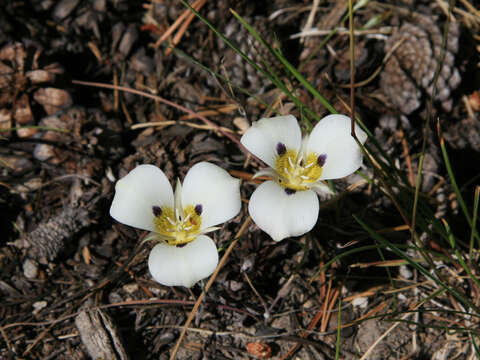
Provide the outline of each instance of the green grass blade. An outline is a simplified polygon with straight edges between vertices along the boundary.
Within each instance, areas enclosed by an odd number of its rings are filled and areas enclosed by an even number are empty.
[[[260,98],[252,94],[247,90],[237,85],[229,79],[223,75],[216,72],[198,61],[178,48],[172,48],[172,51],[180,58],[182,58],[198,67],[207,72],[212,76],[223,81],[245,95],[254,99],[260,104],[264,105],[264,106],[268,107],[269,105]]]
[[[184,5],[212,30],[215,34],[219,37],[231,48],[237,53],[257,71],[261,73],[283,91],[290,97],[293,97],[293,95],[286,87],[282,82],[278,80],[278,77],[273,74],[269,73],[260,67],[249,57],[243,52],[234,44],[220,32],[205,18],[194,9],[187,3],[183,0],[181,0],[182,4]]]
[[[473,332],[469,332],[471,333],[469,334],[477,356],[477,358],[480,358],[480,350],[478,346],[477,341],[474,339],[479,336],[478,335],[474,335]]]
[[[443,225],[444,225],[446,230],[449,235],[449,241],[451,246],[454,251],[458,261],[462,267],[471,279],[480,289],[480,282],[471,271],[470,268],[465,262],[461,253],[455,243],[455,239],[447,222],[443,219],[442,218]]]
[[[466,219],[472,231],[473,236],[480,242],[480,238],[478,233],[476,229],[473,224],[472,218],[471,218],[469,213],[468,208],[464,200],[460,190],[457,184],[451,164],[448,154],[443,136],[440,131],[440,127],[438,124],[438,130],[440,141],[440,145],[442,154],[447,171],[450,180],[458,201]]]
[[[479,203],[480,191],[480,186],[478,185],[477,185],[475,190],[474,199],[474,203],[472,221],[472,229],[470,239],[470,250],[469,255],[470,253],[470,260],[471,258],[473,249],[474,235],[476,232],[476,227],[478,212]],[[480,251],[480,239],[478,239],[478,244],[477,246]]]
[[[432,280],[438,285],[445,289],[465,305],[466,305],[473,309],[478,313],[480,313],[480,309],[474,304],[463,294],[458,291],[454,288],[449,286],[443,281],[429,272],[427,269],[411,259],[408,255],[401,251],[397,245],[387,241],[383,237],[378,234],[361,220],[357,216],[353,215],[354,219],[369,233],[372,238],[376,240],[380,243],[385,247],[387,247],[398,256],[408,261],[408,263],[419,271],[428,278]]]
[[[299,66],[299,72],[311,61],[321,48],[323,48],[328,41],[335,35],[338,33],[340,24],[344,23],[347,19],[349,15],[347,13],[338,21],[334,29],[332,29],[329,33],[313,51],[309,55]],[[357,1],[353,7],[353,14],[357,10],[364,7],[368,4],[370,0],[361,0]]]
[[[362,252],[368,250],[377,249],[377,248],[382,245],[375,244],[377,245],[368,245],[359,247],[354,249],[348,250],[336,256],[326,263],[318,270],[312,276],[309,281],[309,282],[313,282],[319,275],[322,272],[332,264],[337,261],[344,257],[357,253]]]
[[[279,51],[273,48],[262,38],[260,34],[245,21],[239,14],[232,10],[231,10],[233,14],[237,19],[252,35],[258,41],[283,64],[288,71],[317,99],[332,113],[338,113],[328,101],[328,100],[321,95],[297,70]]]

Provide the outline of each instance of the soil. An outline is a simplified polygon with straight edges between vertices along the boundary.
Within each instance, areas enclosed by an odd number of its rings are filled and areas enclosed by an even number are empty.
[[[163,286],[152,280],[146,262],[152,244],[140,242],[148,234],[116,222],[108,215],[116,181],[139,164],[155,164],[171,179],[183,178],[192,165],[203,160],[215,163],[243,180],[241,190],[245,204],[258,183],[250,177],[264,165],[241,149],[238,140],[250,123],[275,112],[313,119],[242,58],[199,18],[192,15],[181,2],[173,0],[139,1],[117,0],[16,0],[4,5],[0,17],[0,232],[0,359],[168,359],[195,301],[205,288],[206,280],[189,289]],[[358,359],[368,352],[366,359],[471,359],[475,357],[467,332],[448,330],[458,320],[444,309],[459,310],[447,296],[427,305],[435,312],[409,312],[436,289],[409,265],[375,266],[376,262],[398,258],[392,253],[371,250],[340,257],[325,269],[321,267],[345,251],[376,243],[353,217],[352,213],[372,228],[389,230],[385,234],[394,244],[407,244],[410,232],[393,229],[403,224],[391,200],[378,186],[371,186],[358,174],[334,183],[339,196],[323,198],[318,224],[308,234],[276,243],[251,223],[203,300],[175,358],[180,359],[334,359],[338,342],[340,359]],[[412,185],[422,146],[424,125],[429,118],[422,189],[437,217],[446,217],[460,232],[463,225],[441,155],[436,121],[443,130],[460,189],[471,198],[479,177],[480,143],[480,58],[479,17],[462,1],[454,10],[448,33],[443,37],[448,3],[441,1],[402,0],[371,3],[356,11],[355,109],[379,146]],[[349,114],[350,79],[347,1],[322,1],[313,13],[314,2],[295,0],[256,1],[196,1],[201,15],[264,69],[266,63],[319,119],[329,111],[313,96],[240,24],[229,9],[234,9],[272,45],[280,51],[340,113]],[[220,249],[227,248],[248,216],[246,204],[240,214],[212,235]],[[161,43],[160,38],[185,12],[181,25]],[[317,33],[298,38],[308,23],[309,14]],[[141,91],[143,95],[93,84],[120,86]],[[447,246],[439,239],[427,239],[434,249]],[[362,170],[370,179],[375,177],[367,162]],[[325,46],[321,43],[332,29],[339,27]],[[364,26],[375,19],[377,23],[369,28]]]

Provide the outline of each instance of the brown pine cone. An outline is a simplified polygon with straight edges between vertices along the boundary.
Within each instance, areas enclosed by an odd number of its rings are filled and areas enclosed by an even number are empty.
[[[229,75],[230,81],[254,94],[263,93],[266,86],[270,84],[263,75],[252,66],[244,60],[232,49],[225,44],[222,39],[218,38],[218,45],[219,53],[223,58],[223,63]],[[231,41],[245,54],[261,67],[265,69],[264,61],[278,74],[282,66],[278,59],[274,56],[252,36],[248,30],[236,19],[233,18],[225,27],[225,36]],[[274,34],[269,26],[268,19],[260,16],[252,18],[245,18],[248,24],[254,28],[265,40],[270,46],[275,47],[275,39]],[[217,59],[217,66],[220,65],[220,59]],[[214,62],[216,56],[218,55],[214,53]]]
[[[0,109],[0,129],[5,129],[17,127],[17,136],[22,137],[28,137],[33,135],[37,130],[25,126],[36,125],[37,120],[34,115],[38,116],[39,112],[33,110],[39,107],[43,108],[44,114],[50,115],[71,105],[72,99],[67,91],[54,87],[58,76],[63,75],[63,69],[56,63],[44,65],[41,47],[32,42],[22,42],[8,43],[0,49]],[[8,132],[2,132],[3,135],[8,136]]]
[[[224,68],[231,83],[254,94],[262,93],[268,83],[264,77],[233,50],[219,37],[211,32],[207,25],[199,19],[194,19],[189,26],[186,34],[177,47],[193,48],[187,44],[195,43],[194,52],[188,54],[219,74],[224,76]],[[264,68],[263,61],[267,62],[270,66],[276,67],[280,64],[275,57],[271,56],[267,49],[258,43],[243,25],[230,13],[229,8],[233,8],[273,47],[275,43],[274,33],[270,27],[268,18],[263,16],[252,16],[256,11],[257,4],[247,1],[233,0],[228,2],[212,3],[207,2],[200,12],[212,25],[244,53],[260,66]],[[161,34],[186,8],[176,0],[163,0],[153,3],[143,18],[146,25],[156,27],[159,31],[151,33],[158,38]],[[203,78],[213,87],[218,87],[217,83],[201,69],[194,67],[195,76],[199,79]],[[222,80],[222,85],[226,90],[229,86]],[[235,91],[235,96],[241,96],[241,92]]]
[[[445,138],[452,148],[460,150],[473,150],[480,153],[480,120],[476,117],[467,117],[456,123],[448,127],[448,130],[444,132]]]
[[[211,162],[221,166],[227,162],[234,163],[234,158],[224,141],[207,132],[196,132],[194,128],[178,125],[174,125],[162,129],[161,133],[153,128],[149,128],[141,132],[135,140],[130,144],[137,150],[131,155],[124,158],[118,176],[119,178],[124,176],[136,166],[142,164],[152,164],[157,166],[163,170],[169,179],[174,179],[178,177],[182,179],[193,164],[203,161]]]
[[[412,22],[403,24],[397,32],[386,41],[384,51],[389,52],[399,41],[403,41],[389,59],[381,76],[381,88],[390,98],[393,103],[405,114],[409,114],[421,107],[422,99],[422,92],[433,95],[433,81],[440,57],[442,44],[442,32],[430,17],[418,15],[413,18]],[[451,110],[451,93],[459,84],[461,80],[460,74],[454,65],[455,56],[458,46],[459,29],[457,23],[450,23],[446,50],[443,65],[437,83],[437,91],[434,99],[441,102],[443,108],[447,111]]]

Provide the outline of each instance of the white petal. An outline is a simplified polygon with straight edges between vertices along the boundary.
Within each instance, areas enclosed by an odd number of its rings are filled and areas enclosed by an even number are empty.
[[[113,218],[122,223],[131,226],[146,230],[154,231],[154,217],[152,209],[153,206],[173,206],[173,193],[171,185],[163,172],[155,166],[151,165],[140,165],[134,169],[124,177],[117,182],[115,188],[115,195],[110,210],[110,214]]]
[[[182,200],[184,207],[191,205],[201,205],[202,209],[201,217],[202,221],[201,225],[201,229],[217,225],[226,221],[232,218],[238,214],[241,208],[240,185],[240,180],[229,175],[228,172],[216,165],[206,162],[200,162],[192,167],[187,173],[183,183],[182,196]]]
[[[362,153],[360,148],[354,139],[351,135],[351,121],[349,117],[339,114],[326,116],[315,126],[310,135],[307,147],[307,152],[314,152],[320,155],[327,154],[325,165],[323,167],[321,179],[334,179],[344,177],[356,171],[362,165]],[[355,127],[355,132],[359,140],[362,144],[366,141],[367,137],[366,133],[356,124]]]
[[[205,235],[201,235],[191,242],[182,247],[178,247],[161,243],[157,244],[152,250],[149,256],[148,263],[150,272],[155,281],[167,286],[180,286],[191,287],[198,281],[207,277],[213,273],[218,263],[218,254],[217,249],[212,239]]]
[[[265,118],[253,123],[251,127],[245,132],[240,141],[247,149],[271,167],[275,167],[275,159],[277,155],[277,144],[281,143],[285,145],[287,149],[299,150],[301,143],[301,131],[296,118],[290,115],[269,118]]]
[[[273,240],[279,241],[287,237],[301,235],[311,230],[315,224],[318,218],[319,202],[316,194],[312,190],[301,191],[288,195],[283,188],[273,181],[266,181],[255,190],[250,199],[249,206],[249,212],[252,219],[260,228],[271,236]]]

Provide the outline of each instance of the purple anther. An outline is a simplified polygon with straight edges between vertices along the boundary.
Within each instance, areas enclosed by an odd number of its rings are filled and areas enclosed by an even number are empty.
[[[296,190],[288,188],[285,188],[284,190],[287,195],[292,195],[296,193]]]
[[[327,154],[322,154],[318,156],[317,160],[317,164],[321,167],[323,167],[325,163],[327,158]]]
[[[280,143],[277,143],[276,150],[278,155],[281,156],[285,154],[286,152],[286,145],[282,143],[278,142]]]
[[[203,210],[203,206],[201,204],[197,204],[194,209],[196,214],[198,215],[202,215],[201,214]]]
[[[157,206],[152,206],[152,210],[155,217],[157,217],[161,216],[162,212],[162,211],[161,207]]]

